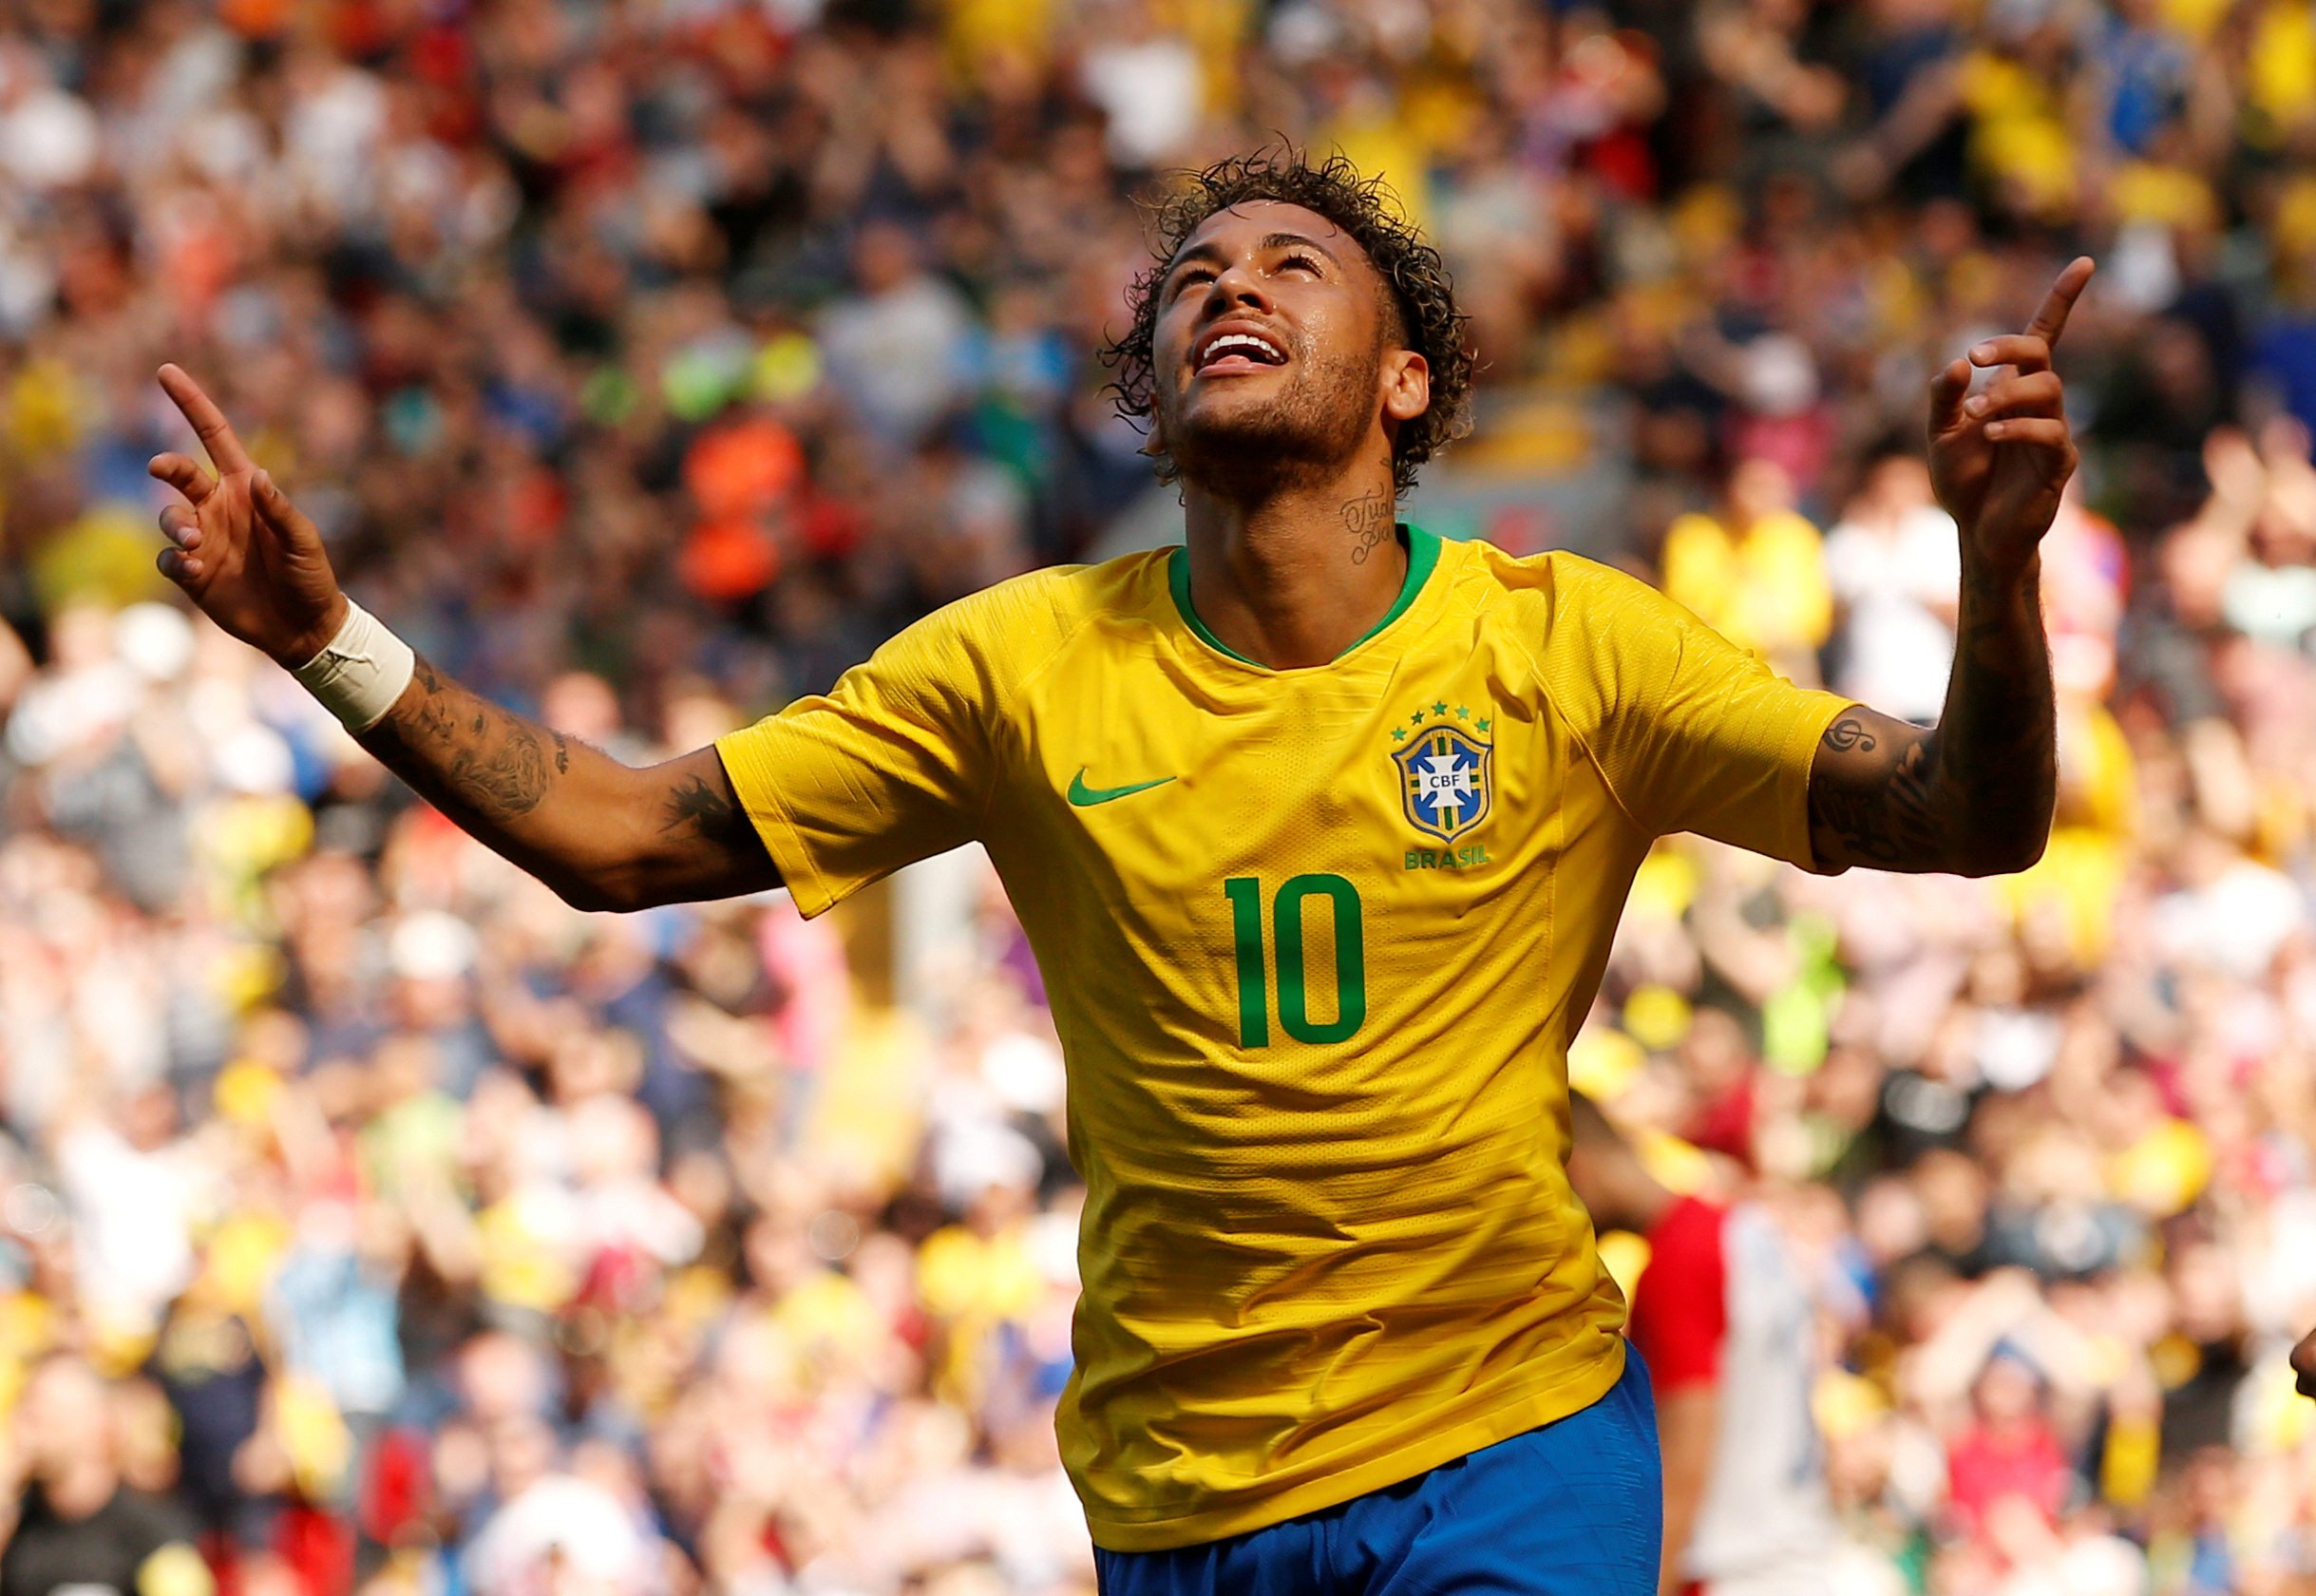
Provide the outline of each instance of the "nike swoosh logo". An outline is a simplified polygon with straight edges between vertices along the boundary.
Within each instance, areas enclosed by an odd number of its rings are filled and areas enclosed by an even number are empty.
[[[1164,785],[1177,779],[1169,776],[1131,785],[1107,788],[1093,788],[1086,785],[1082,767],[1073,779],[1067,794],[1069,803],[1074,807],[1088,807],[1107,803]]]

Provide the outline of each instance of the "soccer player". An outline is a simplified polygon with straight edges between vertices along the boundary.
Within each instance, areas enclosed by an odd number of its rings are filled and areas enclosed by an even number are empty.
[[[903,864],[978,838],[995,862],[1042,964],[1070,1074],[1070,1149],[1086,1186],[1075,1365],[1056,1422],[1110,1592],[1649,1592],[1658,1574],[1657,1454],[1644,1377],[1626,1356],[1622,1304],[1566,1181],[1566,1047],[1597,983],[1633,872],[1657,835],[1691,829],[1815,869],[2017,870],[2040,853],[2055,790],[2052,690],[2037,598],[2037,549],[2075,460],[2050,352],[2091,266],[2070,265],[2024,332],[1987,340],[1930,385],[1932,470],[1963,538],[1962,644],[1943,721],[1931,732],[1785,682],[1641,582],[1563,553],[1520,560],[1399,523],[1394,505],[1462,416],[1472,367],[1440,258],[1346,162],[1287,156],[1225,161],[1192,180],[1161,216],[1161,259],[1132,286],[1132,326],[1113,351],[1122,396],[1186,505],[1186,547],[1012,580],[914,624],[821,696],[667,764],[636,770],[486,702],[444,675],[340,595],[317,536],[183,370],[160,373],[216,466],[166,453],[151,468],[185,500],[162,512],[162,569],[223,628],[292,668],[392,770],[478,837],[586,908],[617,909],[786,886],[809,915]]]
[[[1629,1231],[1649,1243],[1649,1256],[1632,1292],[1628,1335],[1643,1358],[1655,1399],[1661,1457],[1664,1533],[1662,1596],[1825,1596],[1843,1587],[1835,1572],[1841,1539],[1828,1489],[1812,1400],[1817,1372],[1813,1304],[1775,1222],[1755,1205],[1675,1194],[1653,1176],[1632,1146],[1587,1097],[1572,1093],[1569,1177],[1597,1227]]]

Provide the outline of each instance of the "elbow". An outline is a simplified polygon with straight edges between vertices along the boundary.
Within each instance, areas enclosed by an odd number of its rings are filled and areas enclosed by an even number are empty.
[[[652,905],[636,884],[612,871],[580,874],[560,873],[541,878],[567,906],[584,913],[628,913]]]
[[[2014,862],[2009,864],[2005,873],[2018,873],[2031,868],[2044,857],[2050,838],[2051,827],[2047,822],[2027,838],[2026,846],[2020,850]]]
[[[2030,868],[2040,862],[2047,849],[2050,828],[2047,823],[2011,838],[1994,840],[1981,846],[1972,858],[1958,873],[1974,878],[1981,878],[2018,874]]]

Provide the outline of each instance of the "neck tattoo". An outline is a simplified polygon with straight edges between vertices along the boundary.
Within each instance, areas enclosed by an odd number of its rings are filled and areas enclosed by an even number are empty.
[[[1394,533],[1394,504],[1391,498],[1376,490],[1350,501],[1341,507],[1341,518],[1353,539],[1352,560],[1355,565],[1364,565],[1374,550]]]

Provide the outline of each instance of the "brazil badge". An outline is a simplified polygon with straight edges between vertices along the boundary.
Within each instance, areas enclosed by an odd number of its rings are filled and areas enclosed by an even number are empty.
[[[1420,832],[1444,844],[1452,843],[1482,823],[1490,808],[1491,722],[1486,715],[1473,719],[1469,708],[1442,703],[1415,711],[1407,728],[1395,728],[1392,758],[1400,770],[1404,812]]]

